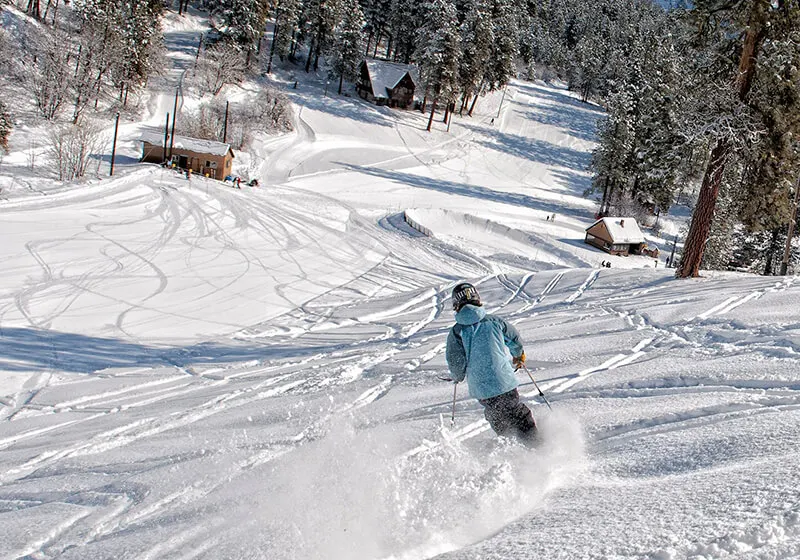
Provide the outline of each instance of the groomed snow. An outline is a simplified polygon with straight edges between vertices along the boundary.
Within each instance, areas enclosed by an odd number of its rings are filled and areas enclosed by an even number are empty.
[[[596,204],[583,196],[598,110],[557,87],[517,82],[483,101],[475,118],[456,118],[448,134],[441,122],[427,135],[425,115],[376,108],[355,98],[328,97],[310,83],[290,92],[298,108],[298,132],[262,144],[254,168],[263,186],[239,190],[198,177],[189,181],[171,171],[123,160],[118,178],[48,189],[9,188],[0,210],[0,558],[237,558],[303,559],[718,558],[800,558],[798,338],[800,291],[794,277],[776,279],[723,273],[683,282],[644,257],[610,257],[582,243]],[[460,385],[451,428],[452,385],[437,379],[447,375],[443,344],[452,321],[449,292],[461,278],[476,282],[489,310],[512,320],[524,337],[529,366],[554,409],[545,408],[528,376],[520,374],[521,392],[540,423],[546,441],[534,452],[494,439],[478,406]],[[403,212],[433,233],[424,236],[402,221]],[[139,130],[131,126],[127,140],[131,151]]]

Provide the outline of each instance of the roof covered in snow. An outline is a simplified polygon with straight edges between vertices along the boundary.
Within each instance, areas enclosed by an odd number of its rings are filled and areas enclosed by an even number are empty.
[[[175,135],[173,142],[173,147],[177,149],[219,156],[225,156],[231,149],[230,144],[207,140]],[[145,142],[160,147],[164,147],[164,133],[160,131],[151,130],[142,132],[139,141]]]
[[[610,236],[613,243],[637,244],[646,242],[644,236],[635,219],[631,217],[605,217],[598,220],[585,230],[590,230],[598,224],[602,222],[605,226]]]
[[[372,85],[373,93],[376,98],[384,98],[388,99],[389,95],[387,90],[396,87],[406,74],[409,74],[415,85],[418,81],[417,71],[414,66],[404,64],[375,60],[365,60]]]

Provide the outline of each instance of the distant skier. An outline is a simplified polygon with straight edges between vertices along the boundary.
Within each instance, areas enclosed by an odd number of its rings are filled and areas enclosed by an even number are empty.
[[[534,444],[537,434],[537,427],[530,409],[519,400],[518,385],[512,364],[518,368],[525,363],[525,355],[518,330],[502,318],[489,314],[483,309],[477,289],[469,283],[459,283],[452,291],[453,308],[456,313],[456,323],[449,332],[446,348],[446,358],[452,379],[457,383],[467,378],[470,396],[476,398],[483,407],[486,420],[497,434],[514,436],[526,444]],[[507,360],[506,347],[511,351],[512,361]]]

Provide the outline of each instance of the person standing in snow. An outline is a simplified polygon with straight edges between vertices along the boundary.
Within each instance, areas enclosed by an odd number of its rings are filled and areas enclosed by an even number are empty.
[[[484,408],[484,416],[494,431],[499,435],[514,436],[526,444],[534,443],[537,435],[537,426],[530,409],[519,400],[518,385],[512,364],[518,369],[525,363],[525,355],[519,333],[514,326],[497,316],[488,314],[482,305],[477,289],[470,283],[458,283],[451,292],[456,323],[449,332],[446,347],[446,359],[453,380],[457,383],[467,378],[470,396],[477,399]],[[508,359],[506,348],[511,352],[512,360]]]

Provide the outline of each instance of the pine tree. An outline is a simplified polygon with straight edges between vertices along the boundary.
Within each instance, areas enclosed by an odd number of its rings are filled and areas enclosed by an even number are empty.
[[[342,0],[342,19],[335,28],[333,41],[330,48],[331,56],[329,60],[330,68],[330,76],[339,79],[338,92],[341,96],[344,79],[354,82],[358,75],[359,63],[362,62],[364,18],[357,0]]]
[[[11,116],[4,102],[0,99],[0,150],[8,153],[8,141],[13,128],[13,124]]]
[[[460,56],[460,40],[457,14],[454,4],[448,0],[429,0],[423,7],[425,14],[425,22],[418,32],[416,57],[420,70],[420,77],[425,89],[433,98],[427,130],[431,130],[434,115],[438,100],[445,100],[447,106],[454,99],[458,85],[458,68]]]
[[[320,54],[329,50],[329,46],[333,38],[333,31],[339,19],[341,0],[306,0],[300,21],[304,22],[303,29],[303,36],[310,39],[308,54],[304,71],[309,72],[313,63],[314,71],[318,69]]]
[[[493,37],[492,50],[489,60],[489,65],[486,71],[485,80],[489,91],[497,90],[507,84],[516,75],[515,61],[519,51],[519,34],[517,18],[513,4],[503,0],[493,0],[492,12],[491,16],[493,28]]]
[[[422,25],[423,4],[415,0],[394,0],[390,11],[389,26],[390,32],[393,38],[394,48],[394,60],[409,64],[412,59],[416,50],[417,39],[416,34],[418,28]]]
[[[272,58],[276,53],[282,61],[292,54],[292,44],[299,25],[302,7],[301,0],[279,0],[275,7],[275,27],[270,55],[270,66],[267,72],[271,71],[271,66]]]
[[[361,5],[362,12],[365,19],[367,37],[366,48],[364,54],[368,56],[374,40],[374,45],[373,54],[376,53],[382,39],[386,37],[390,39],[387,43],[387,52],[391,47],[392,40],[390,25],[392,2],[389,0],[362,0]]]
[[[766,53],[764,48],[774,41],[780,41],[798,27],[798,2],[788,0],[774,3],[770,0],[752,0],[745,2],[729,3],[718,0],[698,0],[691,14],[693,21],[699,23],[702,35],[697,40],[707,42],[709,51],[720,54],[735,49],[738,53],[735,64],[719,63],[708,74],[721,77],[728,96],[709,98],[718,105],[715,114],[717,123],[724,124],[715,132],[715,140],[704,176],[699,199],[694,211],[678,277],[698,276],[713,219],[716,203],[727,165],[736,154],[738,148],[752,140],[747,133],[753,121],[746,117],[735,124],[737,116],[747,114],[751,91],[759,75],[760,60]],[[722,56],[711,57],[711,61],[731,60]]]
[[[235,44],[243,51],[248,53],[248,61],[254,47],[260,40],[264,33],[267,13],[267,5],[265,0],[219,0],[218,5],[215,12],[221,20],[223,24],[222,32],[224,37]]]
[[[462,111],[470,97],[479,95],[483,89],[487,66],[492,54],[494,42],[494,27],[491,17],[491,0],[468,0],[464,7],[465,13],[464,20],[460,27],[461,55],[458,76],[459,86],[463,93]]]

